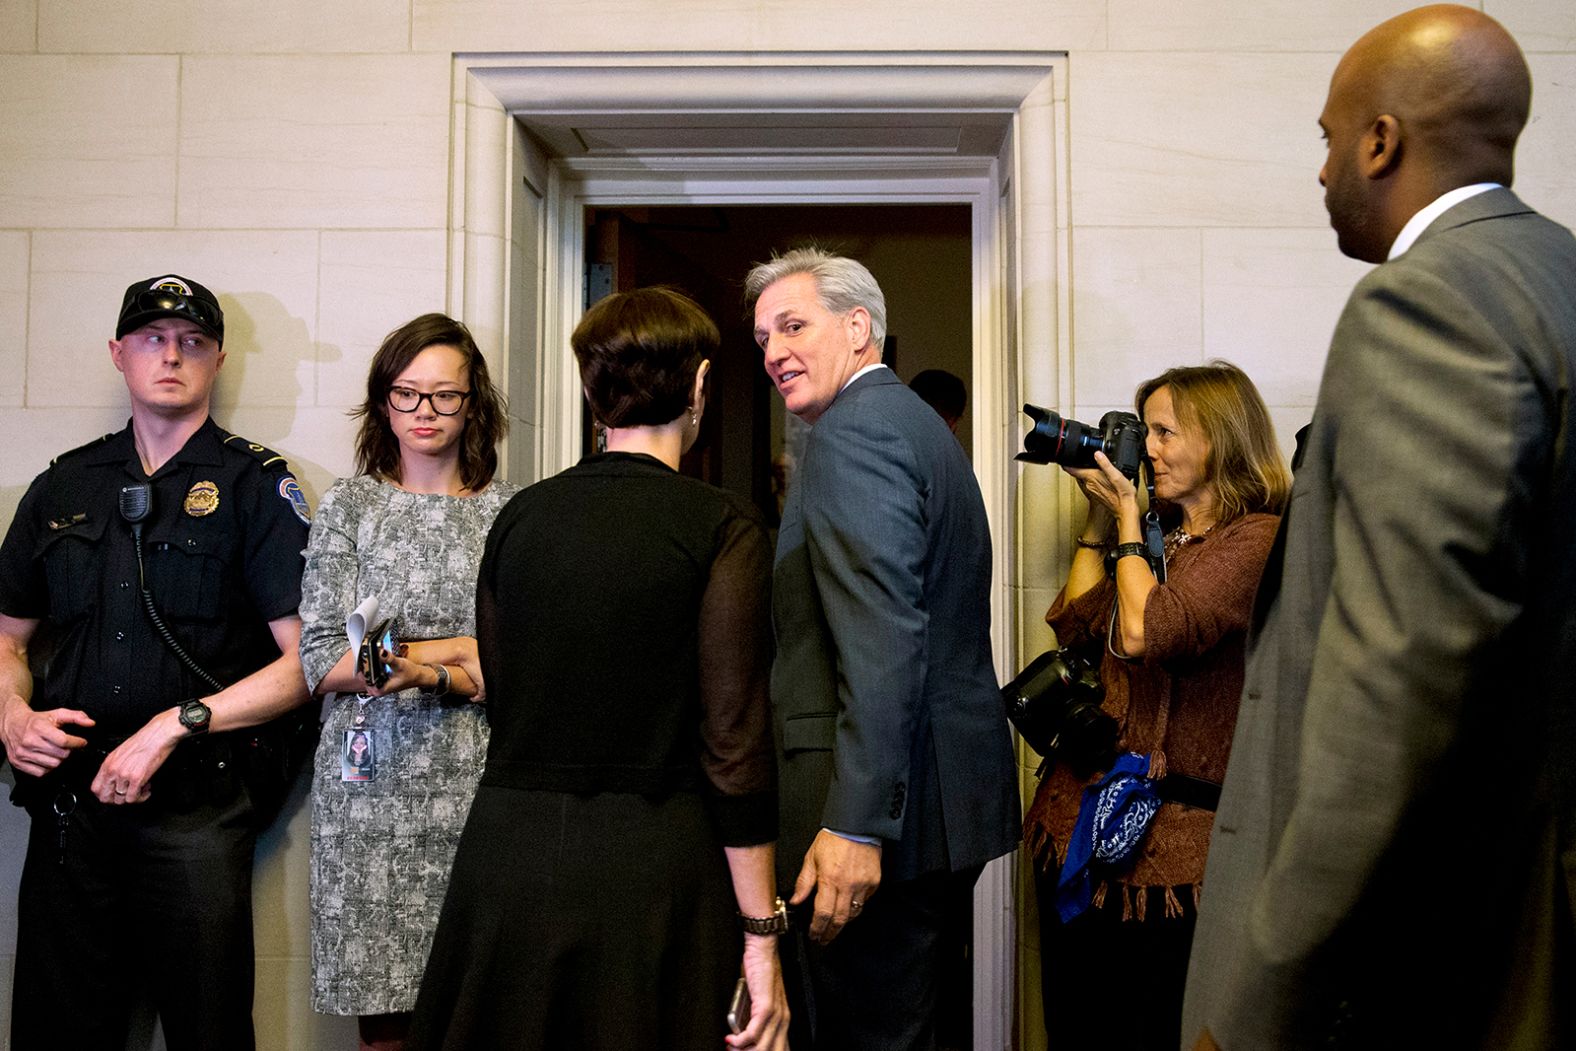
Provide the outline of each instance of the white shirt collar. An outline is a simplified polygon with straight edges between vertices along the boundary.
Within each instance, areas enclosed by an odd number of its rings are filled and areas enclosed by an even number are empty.
[[[1390,249],[1386,261],[1395,259],[1408,250],[1427,227],[1438,217],[1453,206],[1479,194],[1502,187],[1496,182],[1485,182],[1461,187],[1448,191],[1416,213],[1403,227]]]
[[[877,369],[888,368],[882,363],[878,362],[864,366],[851,375],[845,383],[839,390],[839,394],[859,378]]]

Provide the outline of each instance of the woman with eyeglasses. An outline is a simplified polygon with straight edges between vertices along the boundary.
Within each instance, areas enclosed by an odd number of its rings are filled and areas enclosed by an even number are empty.
[[[459,835],[478,782],[488,741],[474,624],[476,576],[489,527],[518,488],[495,478],[498,444],[507,428],[503,399],[490,380],[485,361],[465,325],[435,312],[417,318],[388,334],[372,360],[356,448],[357,476],[336,482],[323,498],[311,530],[303,582],[301,656],[309,684],[317,694],[332,696],[313,768],[310,881],[314,1010],[327,1014],[359,1016],[360,1047],[366,1049],[401,1047],[419,986]],[[391,673],[380,686],[367,681],[347,635],[346,617],[371,597],[404,645],[386,661]],[[356,740],[376,764],[357,765],[346,758]]]

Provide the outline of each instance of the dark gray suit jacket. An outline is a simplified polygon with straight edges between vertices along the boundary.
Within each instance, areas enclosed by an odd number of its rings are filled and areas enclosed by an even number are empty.
[[[1433,222],[1408,252],[1370,272],[1355,288],[1337,328],[1287,515],[1266,569],[1250,634],[1245,691],[1212,844],[1189,978],[1184,1043],[1207,1023],[1226,1051],[1336,1046],[1540,1048],[1569,1045],[1573,993],[1571,896],[1576,887],[1572,793],[1576,748],[1576,481],[1570,401],[1576,362],[1576,240],[1503,189],[1462,201]]]
[[[773,606],[778,647],[771,678],[780,753],[781,832],[777,852],[780,886],[791,887],[811,841],[821,827],[882,838],[884,880],[975,866],[1012,850],[1018,838],[1019,810],[1011,739],[993,667],[989,631],[990,539],[982,499],[968,459],[942,420],[887,369],[878,369],[847,386],[812,428],[785,506],[775,560]]]

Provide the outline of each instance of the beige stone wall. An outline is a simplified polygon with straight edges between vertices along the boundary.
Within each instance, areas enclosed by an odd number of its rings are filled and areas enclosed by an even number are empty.
[[[1168,365],[1225,355],[1257,378],[1286,437],[1308,417],[1331,326],[1360,267],[1337,254],[1314,177],[1323,155],[1315,120],[1338,52],[1373,22],[1410,4],[1369,0],[977,0],[799,0],[207,0],[0,0],[0,404],[8,423],[0,472],[0,524],[8,521],[27,482],[55,454],[122,424],[125,395],[103,349],[125,283],[171,269],[190,274],[221,292],[231,329],[216,415],[234,430],[286,452],[313,498],[350,467],[349,407],[381,334],[417,313],[450,305],[451,62],[454,52],[936,50],[1067,51],[1069,154],[1058,163],[1071,197],[1071,397],[1061,408],[1085,420],[1126,404],[1136,381]],[[1532,204],[1569,225],[1576,214],[1576,8],[1566,0],[1483,0],[1526,46],[1538,86],[1516,186]],[[346,1046],[351,1031],[306,1009],[304,811],[273,832],[260,862],[258,1022],[262,1048]],[[15,810],[0,806],[0,994],[9,987],[15,884],[24,830]],[[1017,585],[1025,609],[1044,608],[1057,568],[1025,567]],[[1037,1011],[1029,994],[1023,1006],[1031,1032]]]

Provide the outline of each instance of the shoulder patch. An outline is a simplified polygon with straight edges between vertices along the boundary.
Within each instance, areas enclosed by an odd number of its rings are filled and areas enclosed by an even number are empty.
[[[239,436],[221,430],[220,433],[225,435],[222,442],[226,447],[243,451],[257,459],[262,467],[270,469],[288,470],[288,461],[280,454],[262,445]]]
[[[95,448],[112,439],[117,432],[111,432],[89,442],[60,454],[50,461],[50,466],[54,466],[60,461]]]
[[[277,489],[279,495],[288,501],[297,517],[305,524],[311,525],[309,506],[302,490],[294,476],[286,474],[279,482]]]

